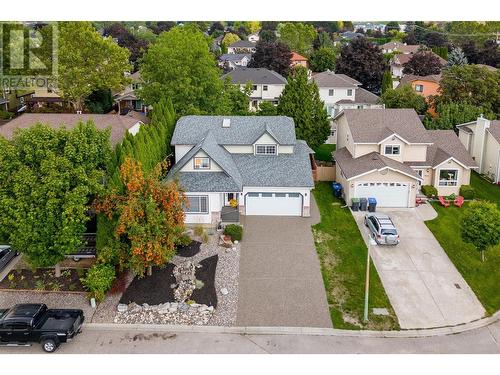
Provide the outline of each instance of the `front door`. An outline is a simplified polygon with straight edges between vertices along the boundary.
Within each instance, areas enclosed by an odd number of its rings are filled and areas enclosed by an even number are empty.
[[[419,169],[417,170],[416,171],[421,178],[423,178],[423,170]],[[420,179],[418,182],[419,188],[422,184],[422,182]]]
[[[225,196],[225,201],[224,203],[227,207],[232,199],[234,199],[238,200],[238,193],[226,193]]]

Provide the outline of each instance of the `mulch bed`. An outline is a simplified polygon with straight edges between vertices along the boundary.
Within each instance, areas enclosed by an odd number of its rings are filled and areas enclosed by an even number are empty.
[[[218,255],[214,255],[199,262],[202,267],[196,269],[196,274],[195,272],[196,279],[201,280],[205,285],[200,289],[195,289],[192,294],[191,299],[200,304],[205,304],[209,306],[217,307],[217,295],[215,287],[215,278],[216,268],[218,260]]]
[[[27,290],[52,291],[59,291],[84,292],[85,290],[79,278],[84,277],[85,271],[84,269],[65,269],[61,271],[61,277],[56,278],[54,269],[39,268],[34,271],[27,269],[17,269],[10,272],[0,283],[0,289]]]
[[[183,257],[191,257],[199,253],[201,249],[201,247],[200,249],[201,243],[197,241],[192,241],[189,245],[185,246],[180,246],[176,247],[176,255]]]
[[[150,305],[156,305],[168,302],[175,302],[173,289],[169,288],[171,284],[175,284],[176,280],[173,274],[174,264],[168,263],[164,268],[153,267],[153,271],[151,276],[145,276],[141,278],[137,277],[137,275],[125,291],[120,300],[120,303],[128,304],[134,302],[138,304],[142,304],[146,303]]]

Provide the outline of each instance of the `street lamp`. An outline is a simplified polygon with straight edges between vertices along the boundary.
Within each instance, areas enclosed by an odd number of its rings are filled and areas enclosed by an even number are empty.
[[[365,293],[364,314],[364,322],[367,323],[368,321],[369,299],[369,289],[370,267],[370,251],[371,243],[372,239],[370,234],[368,235],[367,252],[367,261],[366,274],[365,289]]]

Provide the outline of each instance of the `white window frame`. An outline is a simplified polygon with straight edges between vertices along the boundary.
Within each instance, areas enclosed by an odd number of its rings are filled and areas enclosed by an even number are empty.
[[[401,146],[399,145],[395,145],[389,144],[384,146],[384,155],[401,155]],[[390,147],[391,147],[391,152],[389,153],[387,152],[387,148]],[[397,153],[394,153],[395,148],[396,149],[398,150]]]
[[[415,91],[418,92],[422,93],[424,88],[425,87],[421,84],[416,84],[415,87]]]
[[[328,96],[334,96],[334,89],[329,89],[328,94]]]
[[[209,170],[210,168],[210,163],[211,165],[210,158],[208,157],[194,157],[193,160],[193,169],[196,170]],[[203,163],[203,161],[201,161],[201,163],[198,167],[197,164],[197,160],[206,160],[208,161],[208,165],[204,166]]]
[[[187,197],[189,203],[191,199],[198,199],[199,201],[199,210],[197,211],[191,211],[192,207],[190,203],[189,207],[184,207],[184,210],[186,214],[208,214],[209,212],[209,200],[208,195],[187,195]],[[205,200],[205,210],[202,210],[202,200]]]
[[[438,170],[438,185],[442,187],[458,186],[459,180],[460,180],[459,175],[459,169],[455,168],[444,168]],[[441,180],[441,172],[444,171],[454,171],[456,172],[456,176],[455,180]]]
[[[268,91],[268,85],[263,85],[263,91]]]
[[[258,156],[267,155],[277,155],[278,152],[276,144],[258,144],[256,145],[255,146],[255,155],[260,155]],[[264,148],[263,151],[259,151],[259,147],[260,148],[262,147]]]
[[[353,89],[347,89],[347,96],[353,96]]]

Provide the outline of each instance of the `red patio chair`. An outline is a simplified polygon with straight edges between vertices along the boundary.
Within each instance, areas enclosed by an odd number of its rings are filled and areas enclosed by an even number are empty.
[[[462,196],[458,196],[453,202],[454,206],[461,208],[464,202],[464,197]]]
[[[445,200],[443,196],[438,196],[438,197],[440,204],[446,208],[447,208],[451,205],[450,204],[449,202]]]

